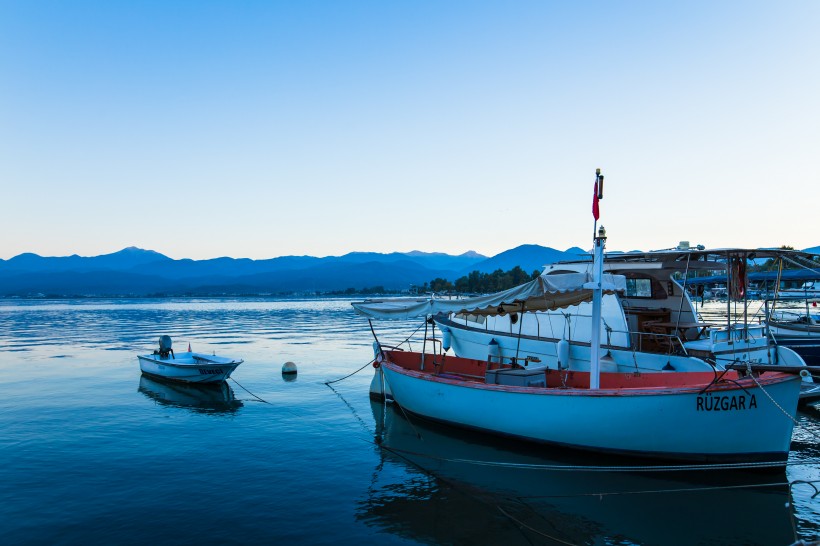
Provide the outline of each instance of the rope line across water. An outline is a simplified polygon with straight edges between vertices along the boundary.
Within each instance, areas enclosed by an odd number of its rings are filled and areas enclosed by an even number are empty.
[[[368,366],[375,362],[376,358],[375,357],[360,368],[344,377],[334,380],[325,382],[324,385],[329,385],[334,383],[339,382],[352,376],[364,369]]]
[[[798,426],[800,425],[799,421],[782,407],[764,388],[752,372],[751,363],[747,361],[747,375],[751,377],[756,384],[766,396],[786,417],[792,421],[794,425]],[[808,428],[807,432],[813,436],[816,440],[820,441],[820,436]]]
[[[255,398],[259,401],[264,403],[267,404],[272,405],[271,403],[261,398],[250,391],[233,378],[229,378],[238,386],[244,390],[246,392]]]
[[[556,471],[601,472],[669,472],[703,470],[722,470],[768,468],[788,466],[802,466],[819,464],[819,461],[726,463],[703,464],[663,465],[604,466],[592,465],[577,465],[522,463],[513,463],[440,457],[433,455],[394,448],[382,444],[383,448],[398,454],[406,454],[444,462],[504,468]]]

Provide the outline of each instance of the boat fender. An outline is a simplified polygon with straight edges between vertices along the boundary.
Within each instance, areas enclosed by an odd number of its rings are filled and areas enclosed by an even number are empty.
[[[380,361],[376,360],[373,363],[374,370],[375,369],[379,369],[381,364]]]
[[[617,372],[618,368],[617,364],[609,351],[607,354],[600,358],[599,363],[599,369],[601,372],[612,373]]]
[[[449,350],[451,346],[451,331],[447,328],[441,327],[442,339],[442,348],[445,352]]]
[[[566,339],[562,339],[558,341],[557,346],[558,369],[569,369],[569,356],[570,348],[569,343]]]
[[[501,354],[501,350],[499,344],[493,337],[488,344],[488,360],[493,360],[494,359],[500,361]]]

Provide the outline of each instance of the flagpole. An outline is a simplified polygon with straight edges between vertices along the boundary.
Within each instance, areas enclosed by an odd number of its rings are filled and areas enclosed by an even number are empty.
[[[586,285],[593,290],[591,326],[590,365],[590,390],[596,390],[600,388],[600,345],[603,289],[603,270],[604,248],[606,240],[606,233],[603,225],[594,240],[593,277],[592,282]]]
[[[603,196],[603,178],[600,169],[596,169],[596,176],[592,210],[595,222],[595,228],[593,236],[593,281],[585,286],[593,290],[590,356],[590,390],[596,390],[600,388],[600,337],[602,306],[604,249],[606,238],[606,233],[603,225],[599,232],[596,225],[600,215],[599,206],[599,201]]]

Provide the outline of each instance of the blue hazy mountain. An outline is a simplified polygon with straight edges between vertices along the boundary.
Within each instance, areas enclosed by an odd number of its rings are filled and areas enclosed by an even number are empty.
[[[36,254],[28,253],[21,254],[8,260],[0,260],[0,271],[41,272],[80,271],[109,270],[125,271],[133,268],[164,261],[173,261],[172,259],[152,250],[145,250],[134,247],[128,247],[118,252],[94,257],[83,257],[76,255],[65,257],[43,257]]]
[[[466,268],[471,270],[475,264],[487,259],[487,257],[472,251],[456,256],[440,253],[429,253],[418,251],[412,251],[407,253],[394,252],[389,254],[383,254],[367,252],[353,252],[337,258],[338,261],[346,263],[359,263],[378,262],[382,263],[401,262],[410,262],[431,269],[454,271],[459,271]]]
[[[518,266],[528,273],[542,269],[545,265],[554,263],[558,261],[575,259],[580,255],[588,254],[579,248],[573,247],[565,251],[560,251],[553,248],[530,244],[525,244],[509,250],[475,264],[472,268],[463,269],[461,274],[466,274],[473,270],[490,273],[499,269],[506,271]]]
[[[490,258],[471,251],[457,256],[417,251],[385,253],[355,252],[340,256],[317,257],[305,256],[287,256],[261,260],[239,259],[224,257],[205,260],[173,259],[154,251],[130,247],[114,253],[92,257],[71,256],[63,257],[44,257],[28,253],[6,260],[0,260],[0,296],[53,295],[139,296],[158,294],[181,295],[252,294],[302,292],[321,292],[381,286],[390,290],[406,290],[412,285],[421,285],[435,278],[454,280],[474,270],[490,272],[499,269],[508,270],[517,265],[530,272],[556,260],[575,257],[582,250],[574,248],[564,252],[536,245],[524,245]]]
[[[309,268],[270,272],[227,279],[195,279],[200,284],[190,290],[192,294],[236,293],[245,294],[304,292],[323,292],[343,290],[350,288],[358,289],[381,286],[388,290],[407,290],[410,285],[420,285],[444,273],[425,268],[411,261],[398,261],[396,262],[361,262],[345,263],[337,262]]]

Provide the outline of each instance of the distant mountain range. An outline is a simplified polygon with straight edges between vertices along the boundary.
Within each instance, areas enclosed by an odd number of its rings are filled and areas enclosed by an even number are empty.
[[[380,286],[388,290],[408,290],[411,285],[421,285],[436,278],[444,278],[452,281],[473,271],[491,272],[500,269],[506,271],[518,265],[529,273],[555,261],[575,258],[585,252],[576,246],[565,251],[535,245],[523,245],[489,258],[473,251],[457,256],[440,253],[413,252],[388,254],[356,252],[337,257],[288,256],[263,260],[237,259],[227,257],[205,260],[173,259],[154,251],[130,247],[115,253],[92,257],[71,256],[63,257],[47,257],[26,253],[0,262],[0,297],[61,296],[238,295],[330,292],[351,289],[359,290]]]
[[[92,257],[43,257],[29,252],[7,260],[0,259],[0,297],[125,296],[197,296],[320,293],[381,287],[390,291],[405,291],[438,278],[453,281],[475,270],[488,273],[498,270],[506,271],[518,266],[529,273],[557,261],[575,259],[587,253],[576,246],[563,251],[537,245],[522,245],[489,258],[473,251],[455,256],[442,253],[410,252],[378,253],[356,252],[336,257],[287,256],[263,260],[237,259],[226,257],[205,260],[173,259],[154,251],[130,247],[115,253]],[[820,254],[820,246],[804,250]]]

